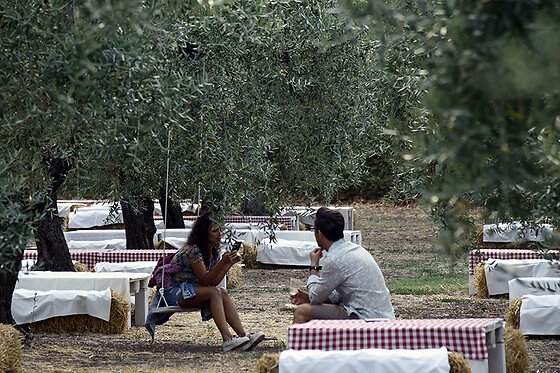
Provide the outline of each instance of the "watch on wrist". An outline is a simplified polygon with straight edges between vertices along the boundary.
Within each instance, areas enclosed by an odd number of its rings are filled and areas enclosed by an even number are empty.
[[[310,271],[313,270],[319,271],[321,269],[319,268],[321,267],[317,266],[313,265],[315,266],[310,266],[309,269]]]

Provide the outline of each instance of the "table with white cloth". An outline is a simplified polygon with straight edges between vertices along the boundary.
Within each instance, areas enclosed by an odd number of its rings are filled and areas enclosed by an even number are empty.
[[[519,312],[519,328],[523,335],[560,335],[560,294],[550,294],[548,295],[525,295],[521,298],[522,302]]]
[[[148,296],[147,289],[151,273],[138,273],[116,272],[97,273],[93,272],[61,272],[39,271],[33,271],[29,272],[20,272],[16,284],[16,289],[41,290],[41,291],[56,290],[103,290],[110,288],[121,296],[131,304],[131,294],[135,294],[135,325],[144,325],[147,316]]]
[[[17,325],[32,323],[56,317],[74,315],[82,315],[86,314],[107,321],[110,319],[111,295],[111,288],[103,290],[50,290],[46,291],[23,289],[15,289],[12,295],[11,313]]]
[[[110,250],[114,249],[118,250],[122,250],[126,249],[126,239],[120,239],[115,239],[100,240],[88,241],[79,241],[71,240],[67,241],[67,245],[70,250]]]
[[[270,239],[263,239],[262,244],[257,247],[257,262],[265,264],[303,266],[311,266],[310,256],[310,252],[319,246],[315,241],[298,241],[282,239],[277,239],[275,242]],[[326,252],[324,255],[328,255]]]
[[[553,295],[555,294],[560,295],[560,277],[518,277],[508,281],[509,295],[509,300],[520,298],[526,295]]]
[[[229,215],[223,217],[223,222],[227,224],[228,223],[240,223],[263,224],[267,224],[271,223],[277,225],[284,225],[289,230],[299,230],[299,218],[296,216],[272,216],[274,217],[266,216],[240,216]],[[197,216],[183,216],[183,219],[193,221],[197,219]]]
[[[519,277],[560,277],[560,267],[557,262],[555,263],[545,259],[509,259],[505,260],[499,259],[489,259],[484,266],[485,277],[489,295],[505,294],[509,293],[509,286],[508,282],[513,279]]]
[[[474,270],[479,263],[484,262],[491,258],[496,259],[543,259],[544,257],[542,252],[528,249],[487,249],[481,248],[481,249],[470,250],[468,257],[469,288],[469,294],[476,294],[477,292],[473,285],[472,285],[474,277]],[[555,250],[551,250],[547,252],[551,255],[558,255],[559,252]]]
[[[287,333],[287,348],[297,350],[352,350],[376,348],[381,349],[424,349],[446,347],[450,351],[454,351],[462,354],[474,373],[482,372],[505,373],[505,350],[503,336],[503,319],[495,318],[481,318],[479,319],[416,319],[394,320],[312,320],[306,323],[294,324],[289,327]]]
[[[443,347],[436,349],[425,349],[413,350],[397,349],[393,350],[379,349],[346,350],[336,351],[308,350],[285,350],[280,354],[278,367],[280,373],[329,373],[352,372],[379,372],[402,373],[450,373],[450,367],[447,348]]]
[[[122,262],[116,263],[102,262],[98,262],[94,267],[94,271],[98,273],[103,272],[123,272],[146,273],[152,273],[158,261],[135,261],[133,262]]]
[[[540,224],[534,227],[529,226],[518,221],[494,224],[485,224],[483,227],[483,242],[505,243],[529,241],[530,242],[541,242],[551,236],[554,228],[551,224]]]
[[[101,226],[105,226],[124,223],[124,219],[119,205],[115,211],[111,204],[99,203],[84,207],[80,207],[75,209],[67,214],[68,224],[68,229],[78,229],[91,228]]]

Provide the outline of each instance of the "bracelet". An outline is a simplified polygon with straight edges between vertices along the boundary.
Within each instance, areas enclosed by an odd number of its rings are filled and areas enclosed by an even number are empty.
[[[320,267],[318,266],[310,266],[309,269],[309,271],[314,270],[319,271],[320,269]]]

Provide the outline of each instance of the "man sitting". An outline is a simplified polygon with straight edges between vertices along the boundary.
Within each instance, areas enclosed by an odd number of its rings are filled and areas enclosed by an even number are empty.
[[[337,211],[322,207],[317,212],[314,227],[315,237],[319,247],[311,251],[310,256],[311,260],[310,275],[307,282],[308,294],[299,290],[292,298],[292,302],[298,304],[294,314],[293,323],[303,323],[313,319],[355,319],[378,318],[395,319],[394,311],[389,298],[389,292],[385,284],[382,272],[369,252],[359,245],[345,241],[343,237],[344,217]],[[319,262],[322,257],[322,269],[320,274]]]

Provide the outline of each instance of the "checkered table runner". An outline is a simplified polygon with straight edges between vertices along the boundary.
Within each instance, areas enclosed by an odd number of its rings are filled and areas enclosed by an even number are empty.
[[[486,344],[486,328],[496,323],[503,327],[503,319],[496,319],[484,318],[482,319],[416,319],[381,321],[349,320],[314,320],[301,324],[294,324],[288,328],[287,348],[297,350],[309,349],[330,350],[352,350],[368,348],[393,349],[424,349],[445,347],[449,350],[462,353],[465,359],[484,360],[488,358],[488,352]]]
[[[101,253],[100,258],[100,262],[119,263],[124,262],[147,261],[157,261],[163,257],[163,250],[149,249],[133,249],[129,250],[108,250]],[[178,250],[172,249],[165,249],[165,255],[171,254],[176,252]]]
[[[474,269],[478,264],[491,258],[494,259],[500,259],[504,260],[509,259],[544,259],[542,253],[529,249],[477,249],[469,251],[468,270],[470,275],[474,275]],[[549,253],[558,255],[558,251],[551,250]]]
[[[224,216],[224,223],[267,223],[272,220],[274,222],[279,224],[283,224],[290,230],[298,230],[298,218],[295,216],[277,216],[273,217],[267,216]],[[184,216],[183,220],[194,221],[197,219],[197,216]]]
[[[95,264],[99,262],[102,255],[105,252],[111,251],[110,249],[104,250],[97,250],[77,249],[69,250],[72,259],[81,263],[85,265],[89,268],[94,268]],[[38,256],[37,250],[25,250],[24,253],[23,259],[31,259],[36,260]]]

